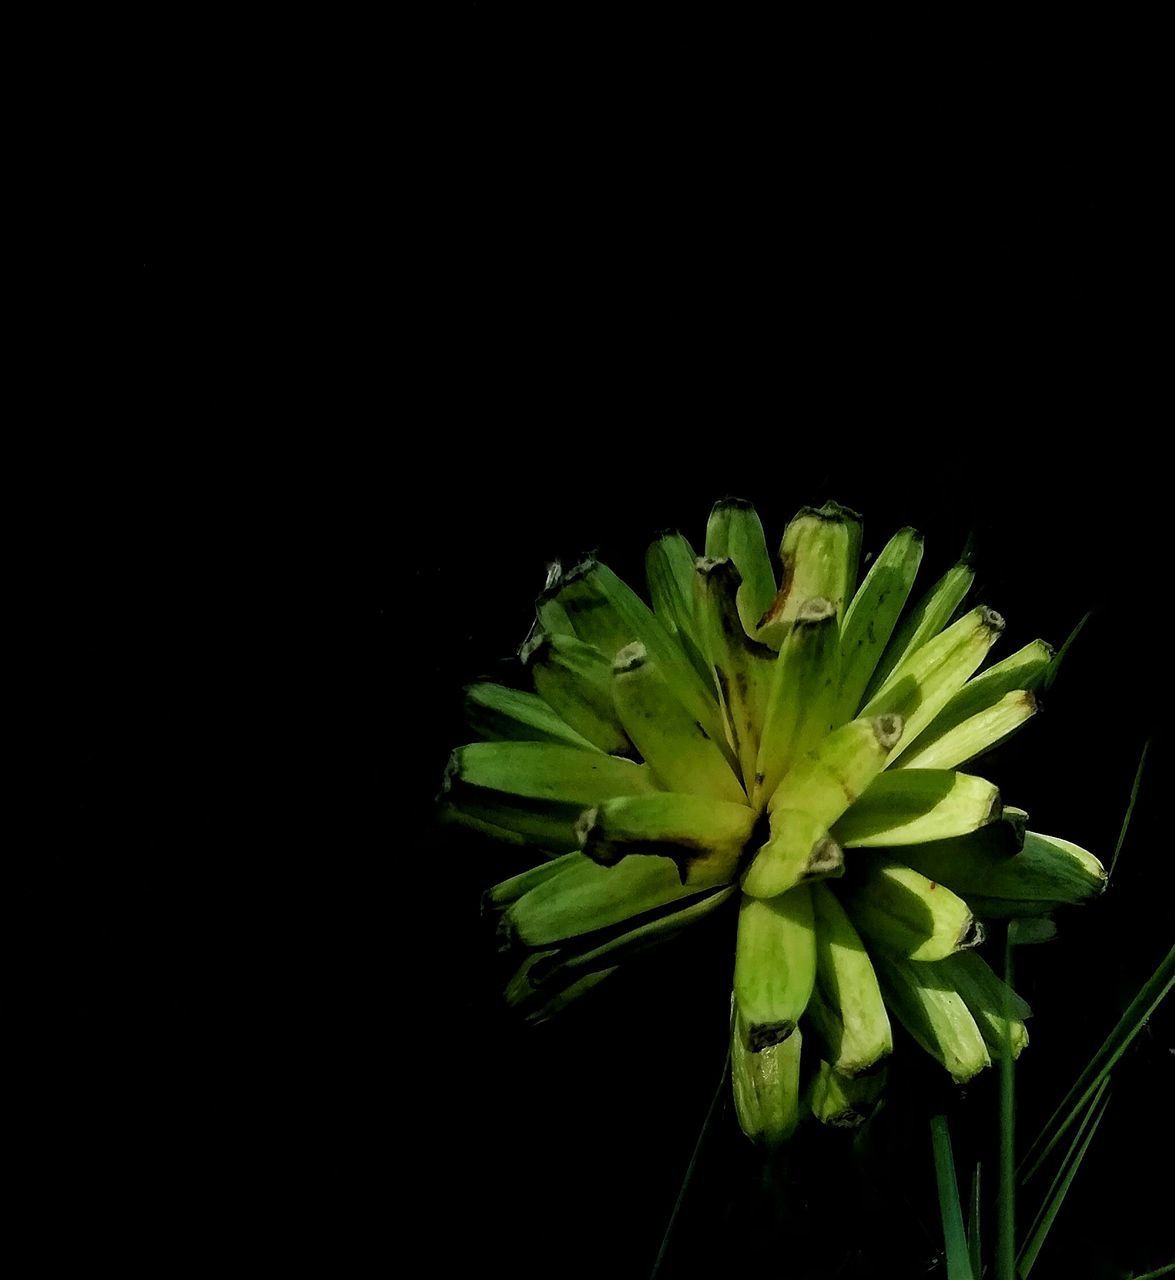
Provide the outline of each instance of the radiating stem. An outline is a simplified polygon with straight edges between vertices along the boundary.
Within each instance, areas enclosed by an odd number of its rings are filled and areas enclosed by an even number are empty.
[[[1015,1261],[1015,1210],[1014,1063],[1010,1040],[1013,1012],[1010,1007],[1005,1010],[1004,1043],[1000,1059],[1000,1160],[996,1268],[998,1280],[1016,1280]],[[1009,926],[1005,935],[1004,981],[1010,993],[1013,982],[1013,931]]]

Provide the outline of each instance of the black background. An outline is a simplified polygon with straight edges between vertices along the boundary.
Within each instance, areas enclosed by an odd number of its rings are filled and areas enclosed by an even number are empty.
[[[463,487],[446,523],[441,551],[422,561],[412,588],[425,616],[445,620],[417,674],[415,743],[409,775],[394,761],[395,735],[377,735],[373,786],[395,772],[398,814],[406,775],[421,805],[410,829],[414,857],[425,848],[427,907],[452,923],[411,959],[425,1003],[424,1021],[444,1040],[455,1020],[460,1037],[428,1058],[432,1083],[451,1108],[438,1122],[425,1202],[455,1181],[470,1190],[461,1210],[477,1242],[448,1241],[459,1257],[476,1256],[488,1239],[511,1249],[511,1267],[523,1275],[590,1273],[604,1267],[639,1276],[651,1265],[721,1066],[730,971],[730,919],[655,962],[545,1029],[516,1028],[495,999],[502,974],[474,920],[478,889],[521,864],[451,832],[430,833],[424,803],[460,728],[460,685],[471,678],[516,679],[509,653],[526,628],[530,601],[546,559],[596,545],[606,560],[638,581],[644,544],[676,517],[699,545],[711,495],[726,492],[739,478],[778,536],[786,511],[832,494],[866,511],[866,547],[876,550],[891,530],[913,520],[928,533],[927,581],[947,566],[970,533],[978,549],[977,599],[994,603],[1010,620],[1000,648],[1007,653],[1039,634],[1059,644],[1086,607],[1094,609],[1036,723],[990,762],[985,772],[1031,808],[1034,824],[1082,842],[1110,859],[1144,738],[1158,730],[1161,698],[1139,661],[1135,612],[1158,572],[1159,514],[1135,476],[1069,474],[1064,484],[940,477],[932,467],[896,467],[879,453],[829,463],[816,448],[807,454],[808,478],[766,483],[748,466],[715,467],[710,475],[674,471],[668,483],[647,468],[607,482],[607,499],[578,510],[515,481]],[[1062,912],[1057,942],[1020,953],[1020,988],[1038,1011],[1020,1073],[1023,1131],[1031,1136],[1170,944],[1172,872],[1161,854],[1162,763],[1154,753],[1111,893],[1088,909]],[[852,1274],[918,1274],[933,1255],[936,1231],[925,1118],[936,1105],[952,1113],[961,1163],[981,1155],[994,1172],[995,1081],[979,1081],[961,1098],[907,1041],[899,1063],[900,1131],[893,1176],[910,1203],[885,1200],[886,1178],[858,1193],[843,1166],[843,1142],[821,1132],[802,1148],[791,1196],[834,1201],[799,1214],[863,1251]],[[1170,1078],[1170,1023],[1155,1022],[1118,1074],[1115,1102],[1039,1271],[1044,1275],[1127,1274],[1097,1267],[1158,1265],[1170,1240],[1164,1222],[1163,1119],[1154,1106]],[[785,1235],[799,1274],[829,1275],[794,1224],[778,1224],[770,1243],[755,1242],[754,1214],[767,1212],[755,1169],[726,1106],[706,1154],[670,1263],[689,1275],[736,1257],[768,1258]],[[371,640],[377,662],[397,638],[401,569],[375,565],[369,583]],[[386,512],[367,530],[375,546],[394,543],[401,517]],[[384,673],[386,721],[395,720],[405,689],[400,674]]]
[[[56,1218],[45,1247],[115,1257],[144,1274],[289,1258],[355,1274],[389,1259],[425,1273],[501,1267],[520,1277],[648,1273],[723,1060],[730,945],[721,923],[539,1032],[516,1027],[496,1000],[502,975],[476,914],[481,888],[517,866],[509,857],[433,827],[431,806],[448,750],[462,741],[460,686],[479,676],[508,679],[547,560],[592,549],[638,584],[645,543],[666,525],[700,543],[710,503],[729,492],[755,500],[774,544],[796,506],[833,497],[864,512],[869,551],[905,522],[927,534],[927,580],[976,537],[979,597],[1009,618],[1005,653],[1039,634],[1058,644],[1086,609],[1096,610],[1038,720],[989,770],[1038,824],[1109,856],[1144,738],[1158,735],[1136,820],[1110,895],[1061,917],[1058,942],[1022,954],[1020,986],[1037,1011],[1020,1074],[1024,1130],[1033,1131],[1170,943],[1172,874],[1162,824],[1169,501],[1161,333],[1169,287],[1146,32],[1081,6],[789,16],[760,29],[708,11],[479,5],[449,7],[418,28],[233,27],[136,34],[126,97],[127,178],[112,185],[120,215],[98,245],[88,306],[119,340],[117,406],[147,442],[113,446],[121,500],[102,503],[79,555],[118,680],[96,659],[105,711],[129,688],[146,694],[135,733],[144,783],[107,790],[93,809],[126,837],[56,863],[69,945],[48,966],[60,999],[46,1058],[52,1125],[37,1183]],[[683,1276],[755,1258],[831,1273],[811,1241],[837,1238],[863,1274],[923,1274],[937,1240],[925,1114],[948,1106],[961,1161],[992,1153],[994,1084],[980,1081],[961,1100],[906,1047],[896,1091],[908,1114],[886,1194],[847,1182],[836,1139],[797,1145],[786,1220],[725,1108],[705,1152],[668,1265]],[[1118,1072],[1114,1102],[1037,1275],[1121,1275],[1165,1262],[1170,1024],[1156,1021]],[[109,755],[97,719],[82,756],[89,768]]]

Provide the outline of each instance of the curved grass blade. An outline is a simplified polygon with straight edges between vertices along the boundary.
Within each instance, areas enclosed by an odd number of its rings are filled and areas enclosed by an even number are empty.
[[[1102,1102],[1079,1148],[1076,1144],[1081,1135],[1077,1135],[1058,1174],[1059,1183],[1054,1183],[1055,1189],[1046,1200],[1038,1217],[1038,1222],[1016,1259],[1021,1280],[1026,1280],[1047,1237],[1054,1221],[1109,1104],[1110,1099],[1107,1095]],[[1107,1077],[1102,1083],[1097,1098],[1101,1097],[1109,1082]],[[1085,1121],[1094,1113],[1092,1102]]]
[[[1175,946],[1173,946],[1141,989],[1052,1115],[1024,1157],[1020,1167],[1029,1166],[1021,1175],[1021,1182],[1027,1182],[1039,1169],[1063,1135],[1077,1119],[1082,1109],[1175,984]]]
[[[1109,870],[1107,876],[1111,875],[1127,836],[1140,788],[1141,782],[1151,741],[1147,739],[1144,743],[1133,782],[1127,808],[1120,829],[1117,841],[1111,858]]]
[[[939,1115],[930,1119],[940,1209],[945,1243],[948,1280],[975,1280],[965,1232],[948,1127],[945,1116]]]
[[[1175,1260],[1155,1270],[1148,1272],[1141,1276],[1135,1277],[1132,1280],[1158,1280],[1158,1278],[1175,1271]]]

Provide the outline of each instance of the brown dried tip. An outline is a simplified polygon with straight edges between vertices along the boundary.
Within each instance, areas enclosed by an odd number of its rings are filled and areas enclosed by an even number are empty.
[[[1002,615],[987,606],[980,606],[981,619],[982,623],[996,634],[1000,634],[1005,629],[1006,623]]]
[[[751,1052],[757,1053],[782,1042],[791,1036],[796,1027],[796,1022],[790,1019],[774,1023],[768,1023],[756,1025],[749,1030],[747,1038],[748,1047]]]
[[[843,874],[844,866],[843,852],[835,840],[830,836],[826,836],[817,842],[812,850],[805,874],[811,877],[826,876],[837,871]]]
[[[598,567],[599,563],[594,553],[586,556],[568,569],[563,571],[557,583],[556,594],[562,587],[575,582],[593,572]]]
[[[582,812],[574,824],[574,833],[580,849],[586,850],[592,831],[595,826],[598,816],[598,807],[593,807]]]
[[[808,505],[801,507],[796,514],[796,518],[804,516],[813,516],[829,522],[851,522],[860,523],[862,519],[861,514],[832,500],[828,500],[823,506],[819,507]]]
[[[719,579],[730,578],[734,583],[736,587],[742,583],[742,578],[733,560],[728,557],[717,557],[699,556],[695,562],[695,571],[706,578],[715,577]]]
[[[865,1120],[865,1116],[848,1106],[845,1110],[827,1118],[823,1122],[831,1127],[850,1130],[859,1127]]]
[[[1012,806],[1005,806],[1001,812],[1000,821],[1007,827],[1008,853],[1018,853],[1023,847],[1026,831],[1026,825],[1029,816],[1026,811]]]
[[[519,649],[518,654],[520,660],[524,667],[528,667],[537,655],[550,644],[550,637],[546,631],[541,629],[541,625],[536,622],[535,627]]]
[[[635,641],[621,648],[615,656],[613,664],[614,673],[625,673],[636,669],[644,665],[648,657],[646,648],[641,642]]]
[[[451,753],[446,764],[443,775],[440,794],[445,795],[452,790],[453,784],[460,771],[460,747]]]
[[[495,930],[496,948],[499,953],[505,953],[511,951],[520,943],[515,926],[510,916],[506,914],[501,917]]]
[[[972,917],[964,928],[958,943],[959,949],[970,949],[982,944],[985,939],[985,933],[982,923],[977,919]]]
[[[901,737],[904,726],[903,718],[894,712],[873,718],[872,724],[876,738],[882,749],[888,751],[896,746]]]
[[[836,613],[836,606],[832,601],[822,597],[814,597],[807,600],[800,606],[795,620],[797,624],[809,624],[821,622],[832,616]]]

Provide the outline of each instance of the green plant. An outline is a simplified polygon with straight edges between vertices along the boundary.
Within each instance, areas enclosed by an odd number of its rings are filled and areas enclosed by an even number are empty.
[[[783,531],[777,580],[760,520],[748,503],[718,502],[710,516],[702,558],[679,532],[658,537],[645,557],[651,607],[595,557],[549,573],[521,659],[535,691],[483,683],[468,690],[469,722],[482,739],[455,750],[445,774],[443,816],[545,860],[492,888],[485,897],[504,951],[520,954],[506,997],[531,1023],[543,1021],[602,984],[639,954],[735,904],[731,1071],[737,1115],[746,1135],[772,1146],[786,1139],[806,1112],[831,1125],[857,1123],[877,1100],[884,1061],[892,1050],[891,1014],[960,1082],[1003,1056],[1009,1089],[1012,1060],[1026,1043],[1027,1007],[972,949],[984,938],[984,922],[1038,916],[1101,892],[1107,880],[1100,861],[1074,843],[1028,830],[1025,810],[1006,806],[993,783],[960,767],[987,753],[1034,716],[1036,690],[1054,678],[1060,656],[1039,640],[981,671],[1005,623],[985,605],[959,612],[975,575],[961,560],[908,608],[922,553],[921,535],[905,528],[887,542],[858,586],[861,517],[835,504],[801,510]]]

